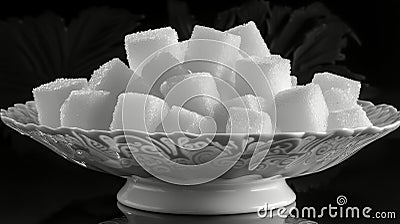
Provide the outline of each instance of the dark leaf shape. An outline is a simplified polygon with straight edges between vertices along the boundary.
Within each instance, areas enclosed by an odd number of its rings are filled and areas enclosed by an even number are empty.
[[[121,9],[112,9],[104,7],[85,10],[76,18],[72,18],[68,24],[60,17],[53,13],[47,13],[37,17],[13,18],[0,22],[0,73],[3,80],[0,84],[0,107],[5,108],[16,103],[21,103],[32,99],[32,88],[60,77],[74,78],[79,77],[89,77],[94,70],[107,61],[115,57],[127,61],[124,46],[124,36],[129,33],[135,32],[139,25],[139,21],[144,17],[140,15],[133,15],[129,11]],[[32,145],[28,143],[29,139],[13,134],[1,124],[0,129],[6,129],[2,131],[3,138],[11,137],[10,142],[21,150],[27,152]]]
[[[301,46],[296,49],[293,54],[293,61],[292,65],[294,70],[299,74],[299,82],[304,83],[311,79],[315,71],[326,71],[337,72],[338,74],[342,74],[354,79],[364,80],[364,77],[360,75],[354,74],[340,66],[335,66],[336,62],[345,60],[345,55],[340,51],[347,46],[347,40],[346,36],[352,35],[352,30],[337,18],[333,18],[331,19],[323,19],[318,27],[307,33]]]
[[[0,71],[3,78],[7,82],[1,82],[1,107],[9,106],[16,102],[23,102],[32,98],[31,93],[32,88],[60,77],[89,77],[92,72],[102,64],[114,57],[118,57],[124,61],[126,57],[123,43],[125,35],[136,29],[142,16],[134,15],[125,10],[102,7],[103,8],[93,8],[82,12],[77,18],[73,18],[68,25],[62,18],[52,13],[46,13],[36,18],[32,17],[26,17],[22,19],[12,18],[0,23],[0,29],[2,33],[1,49],[5,49],[0,54]]]
[[[222,12],[218,14],[215,23],[215,28],[221,30],[225,30],[233,27],[237,25],[242,24],[251,20],[255,22],[260,29],[261,32],[265,31],[266,25],[266,18],[268,15],[270,10],[270,6],[269,2],[257,0],[249,0],[239,7],[235,7]]]
[[[222,12],[218,14],[214,25],[216,29],[221,30],[225,30],[233,27],[238,23],[237,21],[237,17],[239,13],[240,8],[238,7],[236,7]]]
[[[168,3],[167,7],[169,20],[169,24],[175,29],[177,30],[178,35],[181,40],[185,40],[190,38],[192,31],[193,28],[195,24],[195,20],[194,15],[190,14],[188,4],[185,2],[177,0],[169,0]]]
[[[352,72],[336,62],[344,61],[345,56],[342,52],[347,45],[348,40],[354,40],[356,43],[361,44],[358,38],[348,25],[344,23],[341,19],[334,15],[321,3],[317,2],[305,7],[294,9],[284,6],[271,6],[269,2],[263,1],[252,0],[240,6],[219,13],[215,23],[217,29],[224,30],[242,24],[251,20],[255,22],[268,45],[272,53],[280,55],[292,60],[292,73],[298,77],[299,83],[303,84],[310,81],[315,71],[341,71],[336,73],[358,80],[365,80],[364,76]]]
[[[289,20],[292,12],[293,11],[291,8],[287,7],[280,6],[276,6],[275,5],[274,10],[269,9],[269,14],[267,18],[267,24],[268,30],[265,38],[267,43],[270,45],[271,41],[273,40],[277,38],[277,37],[282,31]]]
[[[269,44],[271,52],[280,52],[278,53],[285,57],[290,57],[293,52],[296,48],[300,46],[305,38],[305,35],[317,25],[320,18],[327,14],[327,9],[317,2],[307,7],[298,9],[292,12],[289,19],[285,25],[280,32],[277,32],[275,38],[271,40]],[[280,8],[276,8],[273,10],[280,10]]]
[[[270,11],[270,6],[269,2],[257,0],[251,0],[249,1],[248,1],[240,7],[240,9],[238,12],[237,20],[239,24],[245,23],[251,19],[252,20],[260,27],[262,28],[266,27],[266,22],[267,12]],[[255,8],[254,5],[258,5]]]

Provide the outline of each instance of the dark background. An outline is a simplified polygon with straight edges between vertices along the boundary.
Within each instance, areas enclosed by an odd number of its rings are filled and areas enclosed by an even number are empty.
[[[95,223],[118,217],[122,215],[116,206],[116,194],[125,181],[120,178],[88,170],[70,163],[36,142],[13,131],[1,124],[2,135],[0,145],[2,158],[0,167],[2,180],[0,184],[0,223]],[[376,210],[397,212],[398,220],[367,220],[374,223],[400,223],[400,183],[399,179],[400,137],[399,130],[369,145],[354,156],[338,166],[317,174],[290,180],[290,184],[296,189],[298,206],[326,206],[330,203],[335,204],[337,195],[346,195],[349,205],[360,206],[369,206]],[[400,108],[400,91],[398,85],[399,34],[400,28],[399,4],[394,1],[341,1],[322,1],[333,13],[341,17],[354,31],[362,42],[361,47],[354,42],[349,42],[345,51],[347,59],[343,62],[351,71],[364,75],[367,79],[363,82],[368,85],[363,90],[362,96],[376,103],[386,103]],[[74,4],[64,1],[22,3],[15,1],[7,5],[2,5],[0,9],[0,19],[4,21],[10,17],[38,16],[45,12],[50,11],[62,16],[67,20],[76,17],[82,10],[95,6],[108,6],[114,8],[124,8],[136,14],[144,14],[146,17],[140,29],[157,28],[168,25],[167,1],[141,1],[84,3]],[[210,25],[218,12],[241,4],[245,1],[207,1],[189,2],[190,12],[195,15],[198,23]],[[18,92],[20,88],[16,86],[1,94],[0,107],[5,108],[15,103],[32,98],[29,92]],[[314,1],[270,1],[277,4],[298,7],[307,5]],[[356,220],[335,220],[325,219],[319,223],[357,223]],[[7,83],[8,77],[1,73],[1,83]],[[9,54],[3,45],[1,50],[3,56]],[[37,87],[34,80],[29,88]],[[365,220],[359,223],[368,223]]]

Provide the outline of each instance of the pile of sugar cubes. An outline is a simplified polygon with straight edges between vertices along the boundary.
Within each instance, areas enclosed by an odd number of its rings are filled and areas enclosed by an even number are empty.
[[[364,127],[372,125],[362,107],[357,104],[361,86],[359,82],[326,72],[315,74],[311,84],[297,85],[296,77],[291,75],[290,60],[271,54],[254,22],[249,22],[226,31],[220,31],[202,26],[195,26],[189,40],[179,42],[176,31],[169,27],[130,34],[125,37],[125,45],[129,67],[117,58],[113,59],[94,71],[90,79],[59,79],[32,89],[40,124],[54,128],[61,127],[73,127],[104,130],[130,129],[148,132],[169,132],[182,131],[197,134],[215,132],[266,134],[277,132],[322,132],[334,129]]]

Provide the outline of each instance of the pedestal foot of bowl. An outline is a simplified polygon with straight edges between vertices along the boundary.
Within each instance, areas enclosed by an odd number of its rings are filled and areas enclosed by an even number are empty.
[[[233,179],[219,179],[205,184],[186,186],[167,183],[154,178],[143,178],[134,176],[127,179],[125,186],[120,190],[117,196],[118,201],[122,204],[129,207],[146,211],[176,214],[211,215],[231,214],[250,213],[257,212],[259,208],[267,206],[268,209],[280,208],[291,204],[295,201],[296,196],[292,189],[287,185],[285,180],[279,176],[268,178],[258,178],[252,175]]]

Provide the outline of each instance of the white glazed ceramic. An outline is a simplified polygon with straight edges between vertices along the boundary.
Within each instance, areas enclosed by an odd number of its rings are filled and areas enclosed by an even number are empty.
[[[269,210],[286,206],[295,202],[296,196],[286,183],[284,179],[279,176],[268,178],[263,178],[258,175],[250,175],[231,179],[220,179],[204,184],[191,186],[175,185],[160,181],[154,178],[146,178],[134,177],[128,178],[127,182],[124,187],[120,190],[117,196],[119,202],[127,206],[148,211],[185,214],[206,214],[210,215],[225,214],[232,214],[256,212],[267,203]]]
[[[102,222],[101,224],[136,224],[140,223],[163,224],[184,224],[188,223],[195,224],[317,224],[316,222],[299,218],[287,217],[283,215],[278,216],[277,213],[269,214],[261,218],[255,213],[239,214],[235,215],[201,216],[164,214],[160,213],[148,212],[131,208],[118,203],[118,207],[124,215],[124,217]],[[290,209],[295,208],[296,204],[294,203],[284,207],[285,211],[290,211]]]
[[[91,169],[127,178],[127,183],[118,194],[118,199],[122,204],[143,210],[183,214],[228,214],[250,212],[256,212],[255,206],[267,203],[273,207],[291,204],[295,199],[295,195],[285,183],[285,179],[321,171],[338,164],[353,155],[363,147],[398,128],[400,124],[400,114],[394,107],[384,104],[376,106],[369,102],[359,101],[374,126],[365,128],[335,130],[330,132],[300,132],[278,133],[273,136],[255,135],[230,136],[226,134],[218,134],[214,136],[200,135],[202,136],[176,134],[170,135],[163,133],[148,134],[139,131],[129,130],[104,131],[62,127],[53,129],[38,124],[37,113],[34,102],[30,101],[25,104],[18,104],[5,110],[1,110],[1,119],[8,126],[36,140],[70,161]],[[226,145],[244,151],[231,169],[215,181],[197,186],[182,186],[165,183],[154,179],[152,175],[163,175],[171,173],[171,163],[190,165],[199,165],[211,161],[210,166],[216,169],[232,159],[233,155],[222,151]],[[268,150],[265,157],[254,169],[249,169],[250,159]],[[200,150],[189,150],[197,145],[204,145],[206,142],[206,147]],[[161,154],[170,161],[161,160],[153,155]],[[189,203],[190,199],[202,200],[202,203]],[[144,169],[139,163],[149,166],[151,170]],[[253,155],[257,146],[257,154]],[[272,139],[271,145],[267,144]]]

